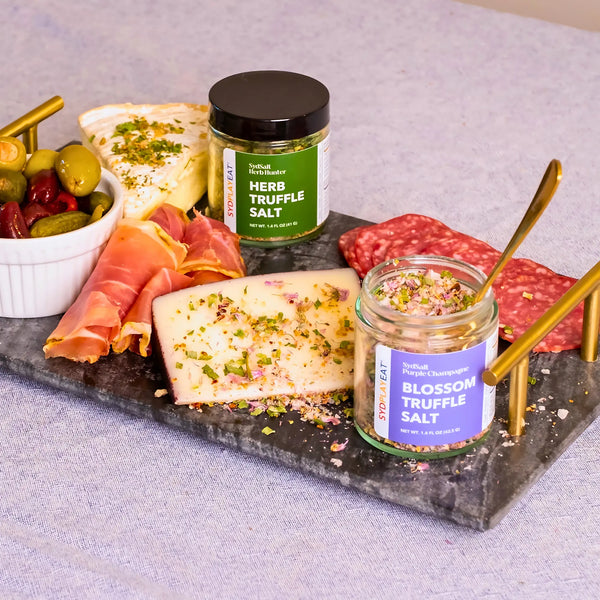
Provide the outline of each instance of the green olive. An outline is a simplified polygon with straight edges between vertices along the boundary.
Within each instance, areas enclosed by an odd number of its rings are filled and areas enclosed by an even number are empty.
[[[0,169],[0,204],[13,201],[21,203],[25,196],[27,188],[27,181],[25,177],[21,172],[13,171],[9,169]]]
[[[58,154],[55,161],[55,170],[64,189],[77,197],[85,196],[91,193],[95,189],[99,182],[101,177],[101,167],[98,159],[92,152],[83,146],[74,144],[65,147]]]
[[[15,171],[21,171],[23,168],[27,159],[27,154],[24,144],[17,138],[10,136],[0,137],[0,168]]]
[[[34,175],[40,171],[43,170],[53,169],[58,152],[51,149],[38,149],[32,153],[26,164],[23,172],[26,178],[29,179]]]

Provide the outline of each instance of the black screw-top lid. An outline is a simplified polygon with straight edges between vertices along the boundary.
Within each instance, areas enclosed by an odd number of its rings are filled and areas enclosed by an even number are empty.
[[[298,139],[319,131],[329,124],[329,91],[321,82],[307,76],[291,72],[270,70],[272,71],[255,71],[236,74],[223,79],[213,85],[209,92],[210,111],[209,124],[218,131],[235,138],[256,141],[270,141]]]

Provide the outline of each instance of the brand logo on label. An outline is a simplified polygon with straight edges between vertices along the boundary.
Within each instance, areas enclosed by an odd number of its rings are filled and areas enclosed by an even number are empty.
[[[224,221],[232,231],[236,232],[236,173],[235,152],[230,149],[225,149],[223,153],[224,181]]]

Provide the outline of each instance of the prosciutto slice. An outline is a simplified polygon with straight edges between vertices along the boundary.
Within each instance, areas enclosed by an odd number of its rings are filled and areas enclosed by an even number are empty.
[[[186,213],[178,207],[168,204],[163,204],[152,213],[148,220],[156,223],[169,235],[178,242],[182,242],[185,234],[186,228],[190,221]]]
[[[48,338],[44,347],[45,357],[65,357],[75,361],[93,363],[110,351],[111,344],[120,332],[123,320],[150,279],[163,268],[176,270],[186,256],[186,245],[176,241],[154,222],[126,219],[121,221],[111,237],[94,270],[74,303],[63,316],[58,325]]]
[[[198,271],[212,271],[231,278],[239,277],[246,275],[246,268],[240,252],[239,236],[231,231],[228,226],[221,222],[197,213],[192,221],[187,225],[183,241],[188,247],[187,256],[179,268],[179,272],[186,273]]]
[[[151,354],[150,342],[152,331],[152,302],[156,297],[191,286],[195,283],[192,277],[179,273],[169,268],[162,268],[148,281],[123,320],[123,324],[117,337],[112,343],[113,352],[121,353],[128,349],[144,357]]]
[[[150,279],[125,317],[119,333],[113,342],[112,347],[115,352],[122,352],[128,349],[145,357],[151,354],[152,314],[152,302],[156,297],[191,286],[243,276],[246,272],[239,248],[239,237],[224,224],[197,213],[191,222],[183,211],[169,205],[163,205],[149,218],[162,226],[171,236],[185,244],[187,251],[184,260],[178,267],[178,272],[165,268],[160,270]]]
[[[76,361],[93,363],[113,350],[120,353],[128,349],[145,357],[151,353],[152,317],[151,309],[154,298],[183,288],[245,275],[246,271],[239,247],[239,238],[225,224],[196,213],[191,222],[185,211],[164,203],[145,221],[129,219],[121,221],[76,301],[65,314],[46,342],[44,349],[46,357],[63,357]]]

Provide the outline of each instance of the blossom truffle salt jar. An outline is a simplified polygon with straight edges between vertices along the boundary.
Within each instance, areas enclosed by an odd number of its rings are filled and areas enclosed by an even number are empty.
[[[375,267],[366,275],[356,306],[354,409],[355,426],[364,439],[381,450],[404,457],[426,459],[452,456],[466,451],[484,440],[490,428],[495,412],[495,387],[486,385],[481,375],[498,354],[498,308],[491,289],[475,304],[474,297],[485,281],[485,275],[476,268],[461,261],[438,256],[411,256],[390,260]]]

